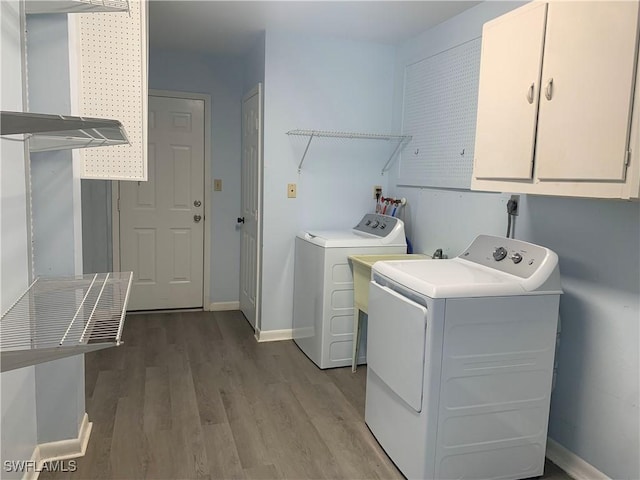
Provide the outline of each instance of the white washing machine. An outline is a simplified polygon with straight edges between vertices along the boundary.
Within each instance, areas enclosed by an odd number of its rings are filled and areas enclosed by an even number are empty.
[[[548,249],[517,240],[483,235],[476,238],[464,253],[454,259],[379,262],[374,265],[370,287],[368,331],[368,358],[365,421],[380,444],[407,478],[434,479],[520,479],[543,475],[559,306],[561,288],[557,255]]]
[[[361,254],[406,253],[406,242],[403,222],[398,218],[376,214],[366,214],[351,231],[309,231],[300,233],[295,240],[294,292],[293,313],[293,339],[303,352],[321,369],[348,366],[352,364],[353,318],[354,308],[352,273],[347,256]],[[358,363],[366,362],[366,350],[362,347]]]

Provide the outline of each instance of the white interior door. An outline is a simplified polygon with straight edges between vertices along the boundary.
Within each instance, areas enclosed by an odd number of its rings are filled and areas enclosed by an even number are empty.
[[[240,269],[240,309],[253,327],[259,330],[259,279],[261,260],[261,202],[262,146],[262,86],[259,84],[243,98],[242,113],[242,177],[241,184],[242,188],[241,207],[241,246]]]
[[[120,253],[121,271],[134,271],[134,277],[128,310],[195,308],[203,307],[204,209],[204,100],[149,96],[148,182],[120,182]]]

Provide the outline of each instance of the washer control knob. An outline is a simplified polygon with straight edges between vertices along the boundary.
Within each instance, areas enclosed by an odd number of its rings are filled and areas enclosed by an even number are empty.
[[[503,247],[497,247],[493,252],[493,257],[496,261],[500,261],[504,259],[507,255],[507,250]]]
[[[370,228],[377,228],[380,222],[376,220],[375,221],[374,220],[370,226],[372,227]]]
[[[386,228],[386,224],[385,223],[381,223],[379,228],[382,230]]]
[[[367,220],[365,223],[366,226],[369,226],[371,224],[371,220]]]
[[[516,252],[510,257],[514,264],[516,264],[520,263],[523,259],[522,255]]]

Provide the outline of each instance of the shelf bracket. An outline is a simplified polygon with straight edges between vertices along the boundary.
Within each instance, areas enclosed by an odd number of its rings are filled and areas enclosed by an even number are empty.
[[[388,160],[382,169],[381,174],[384,175],[384,174],[389,168],[394,158],[399,151],[401,147],[405,142],[407,138],[401,138],[398,142],[396,146]]]
[[[300,175],[303,163],[307,153],[310,145],[313,139],[315,134],[311,133],[305,149],[299,164],[298,168],[298,172]]]

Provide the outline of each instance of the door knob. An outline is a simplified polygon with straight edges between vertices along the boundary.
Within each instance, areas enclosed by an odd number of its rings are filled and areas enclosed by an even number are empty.
[[[194,215],[194,217],[193,218],[195,223],[199,223],[200,222],[202,218],[201,215]]]
[[[237,223],[241,223],[244,224],[245,222],[245,218],[243,217],[238,217],[237,219]]]
[[[195,200],[193,204],[194,204],[195,207],[200,207],[201,205],[201,201],[199,200]]]

